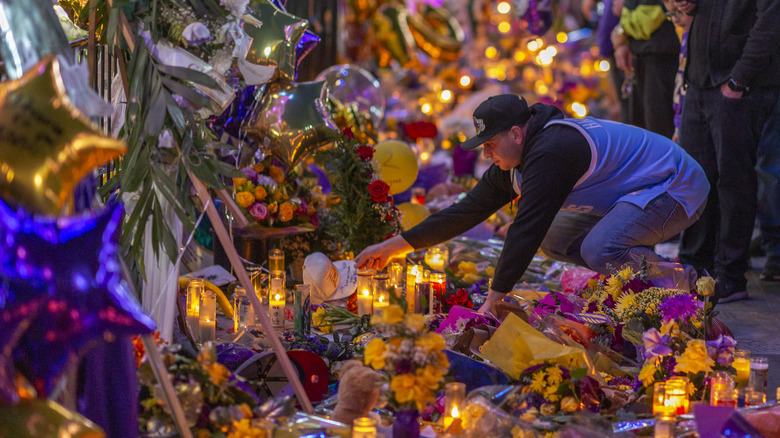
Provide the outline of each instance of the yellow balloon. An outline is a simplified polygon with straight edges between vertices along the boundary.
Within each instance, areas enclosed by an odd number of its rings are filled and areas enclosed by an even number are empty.
[[[397,208],[401,211],[401,224],[404,231],[408,230],[420,223],[430,215],[430,212],[424,206],[417,204],[413,204],[409,202],[398,204]]]
[[[17,80],[0,83],[0,196],[35,213],[53,216],[72,212],[73,190],[81,179],[91,174],[95,168],[121,156],[126,150],[125,143],[105,136],[101,130],[72,104],[66,92],[57,59],[49,54]]]
[[[417,178],[418,170],[417,157],[408,144],[397,140],[387,140],[376,144],[373,158],[375,170],[382,180],[390,186],[389,194],[398,194],[410,188]]]

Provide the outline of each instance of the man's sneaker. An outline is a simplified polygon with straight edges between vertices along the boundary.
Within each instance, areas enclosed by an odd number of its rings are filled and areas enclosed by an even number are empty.
[[[780,281],[780,258],[776,257],[769,257],[767,260],[759,278],[764,281]]]
[[[749,297],[746,288],[746,282],[744,279],[740,281],[728,279],[720,277],[716,280],[715,291],[714,304],[719,303],[726,303],[748,299]]]

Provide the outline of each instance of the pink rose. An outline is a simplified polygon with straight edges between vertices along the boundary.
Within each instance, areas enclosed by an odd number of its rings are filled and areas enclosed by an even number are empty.
[[[264,203],[258,203],[256,202],[249,207],[248,211],[252,217],[259,221],[268,218],[268,206]]]

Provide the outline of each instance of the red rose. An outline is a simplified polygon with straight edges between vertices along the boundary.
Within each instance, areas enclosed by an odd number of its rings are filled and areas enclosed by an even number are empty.
[[[360,159],[365,162],[371,160],[373,157],[374,152],[374,148],[368,145],[363,145],[356,148],[356,152]]]
[[[374,202],[379,203],[387,201],[390,186],[381,180],[376,180],[368,185],[368,190],[371,197]]]
[[[353,132],[351,127],[347,127],[342,130],[343,135],[350,139],[350,140],[355,138],[355,136]]]

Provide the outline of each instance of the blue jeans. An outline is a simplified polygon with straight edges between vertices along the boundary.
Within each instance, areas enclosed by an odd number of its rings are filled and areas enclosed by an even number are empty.
[[[638,269],[638,263],[643,258],[652,264],[663,259],[652,250],[653,245],[667,240],[676,235],[696,221],[704,209],[704,205],[690,218],[687,214],[683,206],[668,194],[664,193],[650,201],[644,209],[627,202],[618,202],[602,217],[578,213],[558,212],[541,246],[543,252],[554,259],[582,265],[602,274],[610,274],[608,265],[616,269],[626,264]],[[685,267],[688,278],[695,278],[692,267]]]

